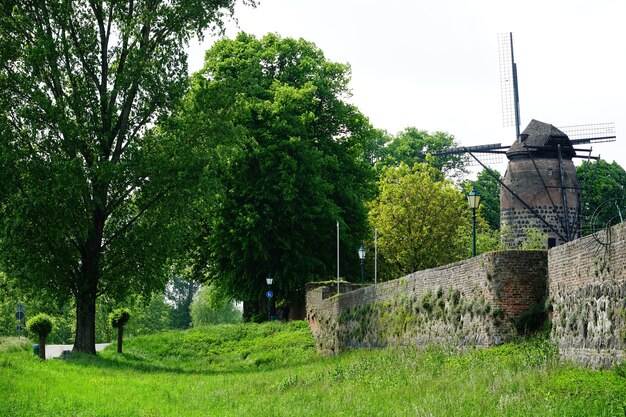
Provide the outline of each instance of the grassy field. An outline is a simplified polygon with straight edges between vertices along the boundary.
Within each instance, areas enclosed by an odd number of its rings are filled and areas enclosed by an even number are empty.
[[[626,416],[626,377],[621,369],[610,371],[591,371],[558,362],[554,346],[539,339],[461,354],[439,348],[420,350],[409,348],[351,351],[335,357],[323,357],[316,354],[306,323],[294,322],[287,324],[276,323],[218,326],[184,332],[174,331],[125,341],[125,354],[117,355],[113,345],[96,357],[77,355],[68,360],[37,361],[27,346],[11,340],[0,340],[0,416],[343,416]]]

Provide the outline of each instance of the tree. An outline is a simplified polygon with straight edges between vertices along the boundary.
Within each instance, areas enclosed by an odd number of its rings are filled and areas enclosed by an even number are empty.
[[[122,350],[123,336],[123,331],[124,327],[130,318],[130,311],[124,308],[120,308],[115,310],[109,314],[109,320],[110,326],[118,330],[117,341],[117,352],[121,354],[123,349]]]
[[[581,196],[581,213],[583,221],[581,226],[582,234],[587,235],[620,222],[626,215],[626,194],[625,190],[626,178],[626,171],[616,162],[609,163],[603,160],[599,160],[593,163],[584,162],[577,167],[577,175],[580,183],[584,185]]]
[[[411,169],[404,163],[397,167],[390,167],[385,169],[379,182],[380,195],[372,202],[370,209],[370,223],[378,229],[378,247],[379,253],[396,277],[416,271],[441,265],[462,259],[467,251],[464,236],[469,236],[470,218],[465,196],[448,181],[438,181],[440,174],[437,170],[424,164],[414,164]]]
[[[230,298],[213,285],[209,285],[201,288],[196,295],[191,305],[191,313],[193,326],[198,327],[204,325],[226,323],[235,323],[240,321],[242,317],[241,311],[237,309],[232,299]]]
[[[378,167],[398,166],[403,163],[410,167],[417,163],[427,163],[434,167],[447,177],[455,179],[460,179],[467,171],[466,166],[469,158],[463,154],[442,155],[435,158],[427,159],[427,155],[436,151],[440,151],[448,148],[458,147],[458,144],[454,136],[444,132],[436,132],[431,134],[424,130],[419,130],[414,127],[408,127],[391,138],[383,149],[383,154]]]
[[[194,76],[192,93],[184,116],[195,123],[197,135],[217,131],[238,137],[238,146],[220,147],[221,164],[214,174],[220,188],[206,201],[205,230],[191,252],[200,271],[197,275],[219,287],[232,298],[245,301],[246,313],[254,314],[264,308],[267,274],[274,276],[273,290],[282,298],[293,302],[304,301],[304,282],[333,274],[335,266],[335,225],[338,220],[341,226],[341,249],[351,255],[355,253],[367,230],[366,211],[363,202],[373,188],[373,172],[364,140],[371,140],[369,124],[356,108],[345,101],[349,94],[347,87],[350,73],[347,65],[327,61],[322,52],[310,42],[281,37],[271,34],[259,39],[241,32],[234,40],[223,39],[207,51],[204,69]],[[353,266],[346,263],[341,267],[344,271]]]
[[[40,313],[27,321],[26,326],[29,332],[34,334],[38,336],[39,350],[39,356],[41,360],[46,360],[46,352],[45,347],[46,343],[46,339],[52,330],[54,326],[54,322],[52,318],[44,313]]]
[[[165,295],[166,301],[172,305],[171,316],[171,326],[174,328],[187,329],[191,324],[191,320],[190,307],[194,297],[201,285],[190,279],[186,279],[176,272],[172,273],[167,286]]]
[[[151,295],[142,295],[129,297],[128,304],[133,312],[133,319],[127,326],[126,331],[128,335],[137,336],[158,333],[170,329],[171,327],[172,306],[165,301],[165,296],[161,293],[154,293]]]
[[[95,317],[97,297],[107,293],[119,299],[130,290],[147,291],[165,285],[164,262],[181,244],[186,217],[184,212],[205,162],[193,158],[195,149],[204,149],[191,138],[170,137],[167,141],[155,133],[149,134],[149,127],[170,114],[186,90],[188,77],[184,47],[192,35],[201,35],[204,29],[220,27],[224,15],[232,12],[234,0],[145,1],[125,0],[115,2],[64,0],[53,1],[25,0],[5,3],[0,11],[0,129],[0,183],[2,188],[0,254],[5,272],[34,288],[44,288],[55,295],[75,298],[77,320],[74,350],[95,354]]]
[[[478,175],[476,180],[472,184],[474,188],[481,196],[480,205],[479,209],[482,216],[493,230],[498,230],[500,227],[500,184],[497,180],[501,178],[499,171],[491,170],[491,174],[483,169]]]

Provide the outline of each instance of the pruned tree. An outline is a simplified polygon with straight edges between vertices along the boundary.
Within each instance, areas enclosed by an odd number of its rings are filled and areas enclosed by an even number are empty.
[[[130,318],[130,311],[125,308],[116,309],[109,314],[109,322],[111,326],[117,330],[117,352],[121,354],[123,349],[122,350],[123,338],[123,333],[124,327]]]
[[[74,297],[77,321],[74,350],[95,354],[95,326],[96,298],[105,293],[119,299],[129,291],[144,291],[165,286],[164,261],[181,246],[186,219],[185,211],[206,161],[193,150],[208,148],[191,137],[163,137],[156,131],[149,135],[149,128],[172,112],[188,87],[185,47],[192,35],[201,35],[206,28],[220,28],[222,19],[233,10],[234,0],[192,0],[171,2],[164,0],[79,1],[75,0],[24,0],[4,2],[0,12],[0,145],[1,222],[0,255],[5,271],[21,283],[46,290],[58,297]]]
[[[27,330],[31,333],[36,335],[38,339],[39,347],[39,357],[42,361],[46,359],[46,339],[51,332],[54,326],[54,322],[52,318],[46,314],[40,313],[29,319],[26,324]]]

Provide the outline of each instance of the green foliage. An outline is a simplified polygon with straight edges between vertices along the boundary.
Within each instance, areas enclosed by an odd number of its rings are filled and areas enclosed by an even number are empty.
[[[468,249],[464,240],[468,234],[467,229],[471,223],[465,197],[449,181],[438,181],[439,173],[434,168],[421,164],[415,164],[412,169],[401,163],[399,167],[385,168],[379,183],[380,193],[370,206],[370,224],[378,229],[378,246],[381,262],[386,263],[394,273],[388,275],[390,279],[416,271],[449,263],[462,259]]]
[[[626,213],[626,194],[625,190],[626,178],[626,171],[616,162],[609,163],[604,160],[599,160],[592,163],[585,161],[577,167],[577,174],[579,182],[584,185],[581,195],[581,212],[584,223],[581,225],[583,236],[621,222]]]
[[[603,416],[622,415],[626,400],[626,379],[615,372],[589,370],[558,362],[556,346],[544,339],[536,339],[462,353],[442,347],[357,350],[331,357],[317,356],[307,323],[268,323],[261,325],[218,326],[182,332],[178,331],[127,340],[127,354],[117,356],[111,347],[97,356],[73,355],[69,361],[49,361],[44,367],[26,350],[0,354],[0,415],[42,415],[207,416],[265,416],[272,415],[317,416],[343,415],[402,416],[408,415],[465,416]]]
[[[471,184],[474,188],[481,196],[479,211],[480,215],[484,218],[491,229],[496,230],[500,229],[500,184],[497,180],[501,178],[500,172],[493,170],[487,171],[483,169],[478,175],[476,180]]]
[[[124,327],[130,318],[131,317],[130,310],[123,308],[118,308],[109,314],[109,323],[113,328],[117,328]]]
[[[26,326],[29,332],[36,335],[41,338],[45,339],[49,335],[52,330],[54,326],[54,320],[48,314],[40,313],[31,318],[26,322]]]
[[[165,300],[164,295],[156,293],[150,296],[138,296],[130,300],[131,311],[133,312],[133,318],[125,328],[125,334],[133,336],[152,334],[170,329],[171,325],[171,314],[172,308]]]
[[[519,249],[526,250],[537,250],[546,249],[547,243],[547,236],[539,230],[535,228],[526,228],[524,231],[526,236]]]
[[[191,304],[195,295],[200,287],[200,284],[191,279],[186,278],[175,272],[171,274],[171,278],[167,285],[165,297],[167,302],[172,305],[171,318],[171,327],[183,329],[190,327],[191,323]]]
[[[28,340],[24,338],[12,337],[0,337],[0,353],[18,352],[19,351],[27,350],[30,348],[30,344]]]
[[[240,310],[236,308],[231,298],[226,295],[214,285],[209,285],[201,288],[196,295],[191,305],[191,309],[192,323],[194,327],[206,325],[226,323],[235,323],[241,321],[242,315]]]
[[[427,158],[427,154],[437,151],[458,146],[457,142],[453,135],[443,132],[436,132],[432,133],[412,127],[408,127],[394,136],[390,137],[385,145],[381,150],[381,157],[377,164],[377,168],[382,172],[384,167],[397,167],[403,164],[411,168],[416,164],[428,164],[436,169],[449,178],[460,179],[467,171],[468,156],[461,154],[438,156],[434,158]]]
[[[241,33],[234,39],[222,39],[207,51],[204,68],[192,77],[192,91],[177,122],[186,135],[202,135],[218,142],[219,156],[211,165],[215,187],[202,208],[203,229],[189,252],[196,269],[195,277],[221,287],[230,296],[258,309],[262,304],[266,290],[265,277],[271,273],[275,292],[283,300],[300,302],[304,299],[303,287],[306,282],[330,275],[334,270],[334,252],[328,249],[335,245],[335,225],[338,220],[341,226],[342,271],[357,271],[348,254],[355,253],[367,231],[367,217],[363,201],[371,194],[374,175],[369,156],[374,135],[367,120],[354,106],[347,103],[350,70],[348,65],[327,61],[320,49],[310,42],[269,34],[260,39]]]
[[[545,334],[549,334],[550,326],[549,318],[545,302],[541,302],[536,304],[526,311],[518,315],[514,323],[519,335],[527,335],[542,331]]]
[[[17,283],[34,291],[45,289],[59,298],[75,298],[78,311],[76,350],[94,352],[93,342],[88,337],[95,329],[95,300],[103,292],[119,300],[130,292],[162,289],[165,283],[164,264],[182,251],[193,207],[213,147],[196,136],[163,138],[161,129],[150,129],[159,121],[168,117],[186,92],[188,81],[185,47],[191,37],[221,26],[224,16],[233,12],[234,0],[137,2],[128,0],[92,3],[70,0],[59,2],[11,2],[0,9],[0,129],[0,262]]]

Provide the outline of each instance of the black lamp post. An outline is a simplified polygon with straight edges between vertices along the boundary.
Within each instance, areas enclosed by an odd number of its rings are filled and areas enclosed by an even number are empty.
[[[365,253],[365,249],[363,245],[362,244],[358,251],[359,259],[360,259],[361,271],[361,277],[362,285],[364,285],[364,265]]]
[[[473,223],[472,234],[472,257],[476,256],[476,211],[480,204],[481,196],[473,187],[471,191],[468,195],[468,202],[469,206],[472,210]]]
[[[272,291],[271,290],[271,286],[273,282],[273,278],[272,278],[270,273],[266,278],[266,282],[268,286],[268,290],[266,294],[268,299],[268,321],[271,321],[271,299],[273,295]]]

